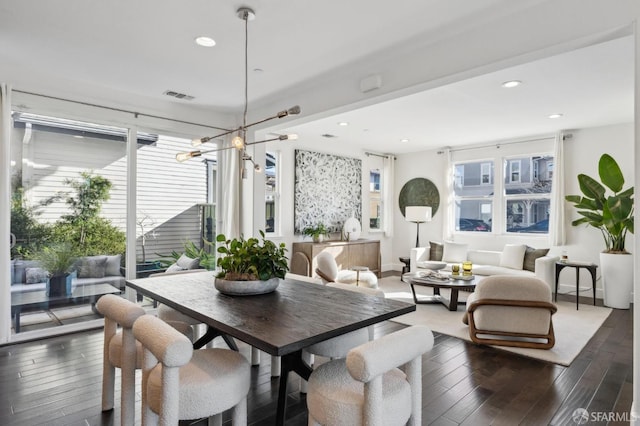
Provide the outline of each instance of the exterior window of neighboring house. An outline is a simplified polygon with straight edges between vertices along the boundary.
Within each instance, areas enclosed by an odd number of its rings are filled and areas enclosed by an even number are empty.
[[[494,197],[494,171],[493,162],[483,161],[481,162],[467,162],[454,164],[454,190],[455,210],[454,214],[455,226],[455,231],[466,232],[490,232],[492,227],[492,220]]]
[[[275,233],[278,228],[279,212],[279,190],[278,179],[279,153],[275,152],[266,152],[265,179],[265,233]]]
[[[492,174],[492,163],[482,163],[481,166],[481,184],[484,185],[488,185],[493,183]]]
[[[553,157],[544,155],[542,156],[530,156],[525,158],[511,159],[505,159],[505,170],[509,170],[509,175],[505,182],[504,192],[505,196],[505,227],[507,233],[523,233],[546,234],[549,229],[549,214],[551,200]],[[518,181],[513,180],[514,164],[517,164]],[[520,167],[531,164],[531,171]]]
[[[382,230],[382,208],[381,185],[381,168],[374,168],[370,170],[369,193],[370,207],[369,211],[370,223],[370,230]]]
[[[508,161],[509,171],[509,182],[513,183],[514,182],[520,182],[521,178],[521,164],[519,160],[510,160],[512,161]]]

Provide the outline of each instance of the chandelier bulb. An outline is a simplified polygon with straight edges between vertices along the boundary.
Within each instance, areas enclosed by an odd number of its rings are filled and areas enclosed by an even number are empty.
[[[202,155],[202,151],[192,151],[190,152],[182,152],[177,154],[176,157],[176,161],[180,162],[184,162],[192,158],[197,157]]]
[[[241,136],[238,135],[233,138],[231,142],[234,147],[239,150],[243,149],[245,145],[244,140]]]
[[[254,168],[255,172],[260,173],[263,171],[262,166],[258,164],[254,164]]]

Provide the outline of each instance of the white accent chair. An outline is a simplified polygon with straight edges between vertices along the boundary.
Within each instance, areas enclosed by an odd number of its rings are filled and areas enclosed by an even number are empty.
[[[144,356],[142,382],[142,425],[177,425],[179,420],[188,420],[214,416],[213,423],[221,424],[221,416],[224,411],[233,408],[233,425],[247,425],[247,396],[250,385],[250,365],[242,355],[234,351],[221,348],[193,350],[192,345],[188,338],[158,318],[150,315],[144,315],[137,320],[133,327],[134,337],[140,341],[144,349]]]
[[[145,314],[144,308],[119,296],[108,294],[101,297],[96,304],[96,308],[104,317],[103,377],[102,382],[102,410],[107,411],[114,408],[115,368],[121,368],[121,424],[134,424],[135,414],[135,368],[142,368],[142,349],[140,344],[136,341],[132,332],[132,326],[137,319]],[[122,331],[117,331],[118,324],[122,327]]]
[[[467,299],[467,309],[462,321],[469,326],[470,339],[475,343],[482,344],[543,349],[551,349],[555,343],[552,315],[558,310],[552,302],[551,290],[545,282],[537,278],[531,277],[519,277],[503,275],[498,275],[485,278],[478,283],[474,292]]]
[[[316,257],[317,267],[315,273],[322,279],[325,284],[329,282],[336,282],[372,288],[378,288],[378,283],[377,276],[372,271],[361,271],[343,270],[339,271],[334,257],[329,252],[321,252]]]
[[[312,372],[309,380],[307,400],[309,415],[309,425],[377,425],[381,426],[396,425],[421,425],[422,403],[422,355],[433,347],[433,335],[430,329],[424,326],[413,326],[390,334],[352,349],[345,359],[335,360],[322,365]]]

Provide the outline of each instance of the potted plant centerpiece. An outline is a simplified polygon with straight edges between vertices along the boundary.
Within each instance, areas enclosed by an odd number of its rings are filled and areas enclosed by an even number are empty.
[[[217,252],[221,254],[217,261],[217,265],[220,270],[215,280],[215,287],[222,293],[234,295],[247,295],[262,294],[274,291],[279,284],[280,279],[284,279],[286,273],[288,269],[285,244],[277,245],[271,241],[265,239],[264,231],[260,231],[262,243],[256,238],[250,238],[246,240],[242,237],[230,240],[220,233],[216,238],[218,245]]]
[[[303,235],[311,237],[315,243],[324,241],[324,237],[329,237],[329,233],[324,224],[320,222],[320,224],[306,228],[302,230]]]
[[[61,296],[69,294],[71,290],[70,274],[77,259],[71,245],[62,243],[44,247],[36,254],[35,258],[44,270],[48,272],[49,281],[47,287],[47,294],[50,296]]]
[[[629,309],[633,282],[633,256],[625,250],[625,240],[628,232],[634,233],[634,187],[623,190],[624,178],[620,168],[616,161],[609,154],[602,154],[598,164],[598,171],[601,183],[584,174],[578,174],[578,181],[583,195],[569,195],[565,197],[567,201],[573,203],[582,217],[572,222],[573,227],[584,223],[600,230],[603,236],[606,248],[600,255],[600,263],[603,282],[604,304],[610,307],[622,309]],[[613,193],[607,194],[607,188]]]

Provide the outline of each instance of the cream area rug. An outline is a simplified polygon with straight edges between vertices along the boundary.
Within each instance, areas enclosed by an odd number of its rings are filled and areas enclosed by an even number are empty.
[[[611,309],[584,304],[580,304],[578,311],[574,302],[557,302],[558,311],[553,317],[553,322],[556,340],[555,346],[548,350],[495,346],[496,348],[568,367],[611,313]],[[419,304],[416,311],[393,319],[393,321],[409,325],[427,325],[432,331],[470,341],[467,326],[461,322],[464,309],[464,305],[460,305],[457,312],[449,311],[443,304]],[[382,278],[379,282],[379,288],[385,292],[386,297],[413,303],[413,299],[410,286],[400,281],[398,276]],[[416,293],[424,295],[432,295],[432,289],[425,287],[416,286]],[[460,300],[466,299],[467,293],[460,292]],[[448,296],[443,289],[442,294]]]

